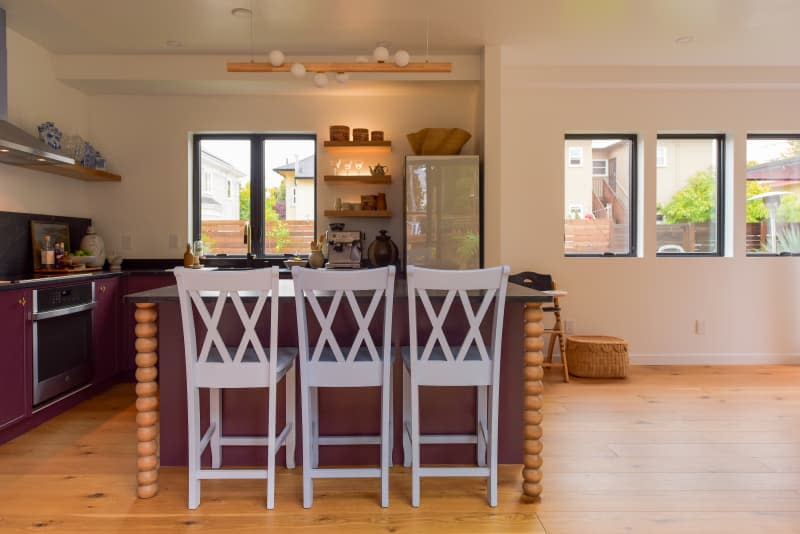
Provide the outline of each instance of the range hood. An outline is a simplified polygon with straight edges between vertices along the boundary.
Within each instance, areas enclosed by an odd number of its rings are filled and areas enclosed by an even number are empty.
[[[19,165],[34,168],[38,166],[51,165],[55,163],[62,164],[74,164],[75,160],[59,153],[32,135],[8,122],[7,60],[5,10],[0,7],[0,163]]]

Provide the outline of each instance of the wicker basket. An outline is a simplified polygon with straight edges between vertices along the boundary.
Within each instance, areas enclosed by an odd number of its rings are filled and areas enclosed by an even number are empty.
[[[566,344],[566,355],[570,374],[579,377],[602,378],[625,378],[628,372],[629,360],[627,342],[622,338],[607,336],[568,336]]]
[[[353,136],[353,141],[364,142],[369,141],[369,130],[365,128],[355,128],[352,130]]]

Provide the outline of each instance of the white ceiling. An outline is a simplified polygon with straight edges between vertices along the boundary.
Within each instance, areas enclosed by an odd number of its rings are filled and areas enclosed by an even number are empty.
[[[231,16],[232,8],[254,6],[255,46],[257,53],[277,47],[291,54],[368,54],[379,40],[391,43],[391,48],[407,48],[418,61],[425,50],[426,18],[430,21],[430,53],[477,53],[485,45],[507,45],[507,60],[513,63],[566,65],[799,65],[796,40],[800,19],[800,0],[285,0],[0,0],[0,6],[6,9],[8,26],[53,52],[65,54],[86,53],[98,54],[143,53],[239,54],[250,52],[249,19]],[[693,35],[690,44],[675,44],[676,36]],[[176,49],[167,46],[167,41],[177,41],[184,45]]]

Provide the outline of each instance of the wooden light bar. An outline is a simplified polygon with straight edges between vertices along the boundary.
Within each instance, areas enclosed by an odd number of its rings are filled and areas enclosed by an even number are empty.
[[[402,68],[392,63],[364,63],[354,62],[352,63],[303,63],[307,72],[340,72],[363,73],[448,73],[452,71],[452,63],[410,63]],[[289,72],[293,63],[286,63],[277,67],[267,62],[246,62],[242,63],[228,62],[227,67],[227,72]]]

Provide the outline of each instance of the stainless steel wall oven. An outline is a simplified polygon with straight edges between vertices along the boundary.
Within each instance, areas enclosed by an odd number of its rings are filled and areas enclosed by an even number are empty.
[[[92,362],[93,354],[93,309],[95,305],[94,282],[73,285],[33,290],[32,328],[33,332],[33,406],[38,405],[78,387],[90,382],[93,370]]]

